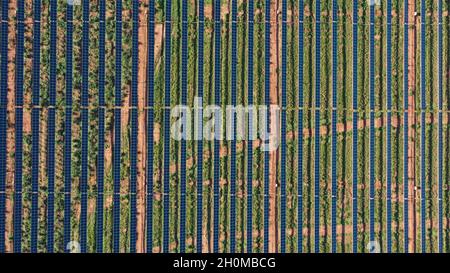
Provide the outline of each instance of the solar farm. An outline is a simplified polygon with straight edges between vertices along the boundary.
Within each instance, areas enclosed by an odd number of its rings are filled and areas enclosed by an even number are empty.
[[[450,1],[446,0],[24,0],[0,0],[0,252],[177,253],[277,253],[450,252]],[[238,114],[224,117],[214,114],[173,114],[179,105],[195,109],[200,98],[200,107],[276,106],[280,109],[274,121],[269,113],[244,117],[243,131],[250,132],[262,127],[278,135],[277,146],[258,131],[255,138],[239,139]],[[174,123],[179,121],[194,128],[179,140],[173,135]],[[210,140],[203,126],[212,120],[218,134]]]

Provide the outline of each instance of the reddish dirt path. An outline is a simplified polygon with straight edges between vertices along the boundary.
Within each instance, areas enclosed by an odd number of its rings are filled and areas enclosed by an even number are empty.
[[[416,79],[415,75],[416,71],[415,63],[416,59],[416,20],[415,13],[416,9],[415,1],[409,1],[409,21],[410,27],[408,31],[409,32],[408,51],[409,51],[408,68],[409,72],[408,77],[408,89],[409,93],[408,102],[409,103],[408,110],[408,118],[410,123],[408,130],[409,139],[408,140],[408,185],[409,193],[408,200],[409,206],[408,211],[408,215],[409,235],[408,233],[409,243],[408,248],[410,253],[414,253],[416,248],[416,244],[415,240],[416,236],[416,222],[415,191],[415,181],[416,175],[415,164],[416,148],[415,150],[416,134],[415,130],[416,118],[415,108],[416,84]]]
[[[278,13],[280,3],[279,0],[271,0],[270,12],[271,20],[275,24],[271,24],[271,30],[270,37],[271,41],[270,46],[270,100],[271,104],[279,105],[279,81],[278,72],[280,65],[280,55],[281,39],[279,39],[280,33]],[[277,217],[278,213],[277,208],[277,192],[278,178],[277,173],[279,157],[278,150],[270,152],[269,169],[269,204],[269,252],[272,253],[278,252],[278,228]],[[272,119],[271,122],[273,124]]]
[[[9,1],[9,19],[8,50],[8,82],[7,105],[7,122],[8,126],[7,133],[7,155],[14,153],[15,147],[15,132],[14,128],[15,124],[15,61],[16,50],[15,46],[16,42],[16,38],[15,34],[16,24],[11,19],[16,12],[16,0]],[[13,157],[8,157],[7,164],[6,191],[7,195],[5,207],[6,211],[5,220],[5,240],[6,252],[12,252],[13,248],[12,241],[8,238],[12,238],[13,232],[13,202],[12,198],[14,175],[14,167],[15,163]]]
[[[146,213],[146,195],[145,197],[146,189],[145,171],[146,157],[146,118],[145,111],[140,110],[138,118],[138,139],[137,148],[138,152],[137,159],[137,243],[136,245],[138,253],[145,253],[145,231],[146,223],[145,219]],[[143,6],[148,6],[148,1],[144,1],[144,5],[141,5],[140,10],[139,19],[140,23],[138,33],[139,31],[139,42],[138,87],[138,109],[144,109],[147,101],[147,84],[146,79],[148,51],[147,53],[148,46],[147,41],[148,34],[146,22],[148,17],[148,9]]]
[[[155,46],[154,54],[155,58],[155,64],[159,64],[162,57],[161,53],[162,47],[163,42],[164,32],[163,24],[156,24],[155,22],[155,38],[154,36]]]

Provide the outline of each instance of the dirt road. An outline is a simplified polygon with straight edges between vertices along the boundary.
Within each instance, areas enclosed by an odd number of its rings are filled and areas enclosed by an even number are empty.
[[[416,68],[415,64],[416,58],[416,37],[417,29],[415,13],[416,9],[415,1],[409,1],[409,21],[410,27],[408,31],[409,33],[408,49],[409,53],[408,60],[408,89],[409,93],[408,102],[408,117],[409,121],[408,134],[409,137],[408,142],[408,187],[409,191],[408,202],[409,206],[408,211],[408,215],[409,235],[408,233],[409,243],[408,248],[410,253],[414,253],[416,248],[415,237],[416,239],[416,223],[415,190],[415,185],[416,175],[415,164],[416,148],[415,150],[416,137],[415,126],[416,122],[415,101],[415,97],[417,93],[416,86]]]
[[[144,253],[145,251],[146,203],[146,178],[145,174],[146,154],[146,118],[145,111],[143,111],[147,101],[147,81],[147,51],[148,47],[147,40],[148,35],[147,26],[148,9],[144,7],[148,6],[148,1],[146,0],[140,8],[139,21],[140,22],[138,31],[139,49],[138,80],[138,110],[139,108],[138,121],[137,166],[137,237],[136,249],[138,253]]]
[[[280,6],[279,0],[271,0],[270,12],[271,22],[275,22],[271,24],[270,39],[270,100],[271,104],[279,104],[279,81],[278,72],[280,65],[280,52],[281,44],[280,33],[281,29],[279,26],[279,20],[278,13]],[[277,150],[270,152],[269,171],[269,193],[270,197],[269,214],[269,252],[273,253],[278,251],[278,226],[277,217],[278,213],[277,206],[277,192],[278,178],[277,173],[279,157],[278,148]]]
[[[7,105],[7,155],[14,153],[15,147],[15,102],[15,60],[16,50],[15,46],[16,42],[16,24],[10,19],[15,17],[16,9],[16,0],[9,1],[9,18],[8,51],[8,82]],[[14,168],[15,162],[13,157],[9,157],[7,161],[7,168],[6,187],[7,195],[5,207],[6,211],[5,220],[5,233],[6,243],[5,241],[6,252],[12,252],[13,247],[12,242],[9,238],[12,238],[13,234],[13,201],[12,199],[14,175]]]

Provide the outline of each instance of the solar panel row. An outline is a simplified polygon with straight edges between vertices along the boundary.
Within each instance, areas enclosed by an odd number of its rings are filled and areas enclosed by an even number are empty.
[[[38,231],[38,202],[39,180],[39,141],[40,135],[39,131],[40,119],[40,52],[41,32],[40,28],[41,14],[41,0],[34,0],[33,7],[34,7],[33,38],[33,55],[32,88],[32,112],[31,116],[32,130],[32,175],[31,180],[32,184],[31,201],[31,238],[30,236],[31,244],[31,253],[37,253]]]
[[[387,251],[389,254],[392,250],[392,199],[391,201],[392,193],[392,142],[391,138],[392,118],[392,53],[392,0],[387,0],[387,48],[386,46],[387,53],[386,61],[387,73],[386,79],[387,87],[387,118],[386,141],[386,210],[386,219],[387,225],[386,229]]]
[[[221,16],[221,0],[214,0],[214,11],[213,15],[214,21],[214,104],[220,106],[221,104]],[[220,180],[220,142],[216,137],[214,140],[214,157],[213,161],[214,167],[214,188],[213,223],[213,253],[219,253],[219,224],[220,190],[219,186]],[[221,120],[217,113],[215,116],[215,129],[219,131]]]
[[[169,213],[169,209],[170,173],[170,117],[171,71],[171,35],[167,35],[165,41],[165,86],[164,84],[165,89],[164,96],[165,100],[164,119],[164,171],[163,182],[164,180],[163,197],[164,202],[163,207],[164,211],[163,226],[163,252],[165,253],[169,252]],[[171,34],[171,0],[167,0],[166,4],[165,19],[165,33]]]
[[[48,179],[48,197],[47,204],[48,202],[47,213],[47,251],[50,253],[54,252],[54,203],[55,181],[55,118],[56,96],[56,77],[57,57],[56,53],[57,47],[57,0],[52,0],[50,3],[50,61],[49,98],[48,121],[48,153],[47,157]]]
[[[352,81],[353,79],[352,88],[352,109],[353,107],[352,126],[353,135],[352,142],[352,208],[352,218],[353,230],[352,234],[353,238],[352,243],[353,252],[357,254],[358,240],[358,134],[355,132],[358,132],[358,88],[358,0],[353,0],[353,11],[352,15],[353,19],[353,26],[352,30],[353,34],[352,65]]]
[[[202,230],[203,220],[203,139],[203,131],[202,126],[198,126],[198,130],[197,132],[199,139],[197,142],[197,198],[197,243],[196,249],[197,253],[202,253],[202,238],[203,234]],[[204,53],[204,0],[199,0],[198,21],[199,19],[198,28],[198,60],[197,64],[198,68],[198,81],[197,85],[198,87],[197,94],[199,98],[203,101],[203,83],[204,67],[203,63]],[[198,119],[202,121],[202,115],[200,112]],[[201,107],[204,105],[200,105]]]
[[[99,0],[99,58],[98,79],[99,92],[98,97],[99,108],[98,117],[98,137],[99,141],[98,148],[97,171],[97,199],[96,230],[96,250],[99,254],[103,252],[103,240],[104,202],[104,181],[105,175],[104,171],[105,165],[105,135],[105,90],[105,38],[106,24],[105,20],[106,14],[106,0]]]
[[[248,83],[247,87],[248,105],[250,106],[254,104],[254,89],[253,91],[254,83],[253,77],[254,61],[253,55],[254,47],[254,1],[252,0],[248,2],[248,12],[249,14],[248,29]],[[250,140],[248,145],[247,156],[247,230],[253,230],[253,187],[252,183],[253,179],[253,142],[250,137]],[[247,232],[247,252],[252,253],[253,240],[253,236],[252,232]],[[248,134],[250,135],[253,130],[253,113],[250,109],[248,121]]]
[[[337,189],[336,165],[337,163],[336,149],[337,141],[336,127],[337,117],[337,70],[338,65],[337,58],[338,51],[337,44],[337,29],[338,19],[337,14],[338,11],[337,0],[333,0],[332,13],[332,70],[332,127],[331,154],[331,165],[332,195],[332,206],[331,210],[332,232],[331,230],[332,236],[332,252],[335,253],[337,248],[336,233],[336,229],[337,211],[336,207]]]
[[[19,0],[17,3],[17,11],[16,15],[17,29],[16,60],[16,78],[15,107],[16,105],[15,114],[15,162],[14,198],[14,209],[13,248],[15,253],[19,253],[22,249],[21,245],[22,237],[22,185],[23,147],[23,97],[24,89],[23,85],[24,75],[23,71],[24,59],[24,0]]]
[[[443,13],[443,1],[439,0],[438,3],[438,63],[437,61],[438,69],[438,107],[439,111],[438,118],[438,250],[441,254],[443,251],[443,195],[443,112],[442,114],[443,108],[443,29],[442,25]]]
[[[265,86],[264,103],[267,108],[270,106],[270,44],[271,22],[271,16],[270,12],[271,2],[270,0],[266,0],[265,3],[265,63]],[[269,201],[269,164],[270,156],[267,148],[264,152],[264,251],[265,253],[269,252],[269,208],[270,210]],[[266,131],[270,130],[269,114],[267,112],[266,119]]]
[[[66,102],[65,125],[64,154],[64,232],[64,243],[65,251],[69,253],[68,245],[71,239],[71,210],[72,170],[71,166],[72,162],[72,91],[73,61],[73,5],[67,5],[66,20],[66,94]]]
[[[316,136],[314,139],[314,252],[319,253],[320,233],[319,234],[320,227],[320,136],[320,127],[321,87],[321,70],[320,66],[321,60],[321,33],[320,16],[316,16],[315,29],[315,42],[316,46],[315,57],[315,117],[315,131],[314,135]],[[321,1],[317,0],[315,8],[315,14],[321,14]]]
[[[281,177],[280,181],[281,185],[281,197],[280,195],[281,203],[281,228],[281,243],[280,241],[281,249],[281,253],[285,253],[286,249],[286,118],[287,96],[287,28],[287,0],[282,0],[282,35],[281,42],[282,46],[281,53],[282,65],[281,78],[282,82],[281,101],[282,106],[281,113]]]
[[[153,250],[153,182],[153,162],[154,158],[153,151],[154,143],[153,137],[154,103],[154,48],[155,40],[154,42],[155,26],[155,8],[154,1],[149,1],[148,26],[148,62],[147,66],[148,80],[148,97],[147,104],[148,108],[147,113],[148,118],[147,121],[147,165],[146,169],[147,187],[147,208],[146,212],[147,218],[147,238],[146,243],[147,249],[147,253],[151,253]]]
[[[120,208],[120,199],[121,177],[121,118],[122,96],[121,88],[122,82],[122,0],[118,0],[116,3],[116,45],[115,49],[116,65],[115,90],[114,128],[114,132],[113,171],[114,190],[113,203],[113,252],[117,253],[120,252]]]
[[[188,0],[182,0],[182,38],[181,61],[181,104],[187,107],[187,84],[188,62]],[[180,169],[180,181],[181,185],[180,208],[180,252],[185,253],[186,232],[186,141],[184,137],[182,137],[180,145],[181,146]],[[184,112],[182,115],[183,124],[187,124],[186,114]]]
[[[232,130],[233,138],[231,141],[230,176],[231,183],[230,184],[230,252],[235,254],[236,232],[236,120],[237,120],[235,115],[232,117],[233,121],[233,126]],[[232,0],[231,19],[232,20],[231,25],[231,104],[236,108],[237,78],[237,0]]]
[[[82,8],[83,8],[83,22],[82,29],[83,33],[82,38],[82,79],[81,102],[81,133],[82,137],[81,158],[81,175],[80,186],[81,200],[80,223],[80,252],[85,253],[87,249],[87,202],[88,172],[88,153],[89,121],[89,114],[88,110],[89,104],[89,26],[89,22],[90,12],[89,1],[84,0]]]
[[[304,1],[300,0],[299,3],[299,55],[298,60],[299,58],[299,95],[298,130],[298,171],[297,192],[298,196],[297,205],[297,216],[298,220],[297,231],[298,236],[297,241],[297,248],[299,253],[303,252],[303,118],[304,96],[303,91],[304,85],[304,53],[303,45],[304,33]]]
[[[375,115],[375,71],[375,3],[371,1],[370,10],[370,50],[369,75],[370,73],[369,88],[370,120],[370,137],[369,146],[370,144],[369,153],[369,169],[370,167],[369,174],[370,183],[369,196],[369,226],[369,235],[370,241],[375,241],[375,231],[374,227],[375,223],[375,167]]]

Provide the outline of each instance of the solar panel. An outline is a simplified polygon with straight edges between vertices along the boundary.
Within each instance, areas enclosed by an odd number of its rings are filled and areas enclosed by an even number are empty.
[[[319,234],[320,226],[320,111],[321,103],[320,99],[321,83],[321,70],[320,66],[321,60],[321,28],[320,24],[321,4],[320,0],[316,0],[316,21],[315,25],[316,29],[315,36],[316,43],[315,62],[315,117],[314,142],[315,140],[314,149],[314,161],[315,159],[314,168],[314,249],[315,253],[320,252],[319,246],[320,238],[320,232]]]
[[[139,69],[139,0],[130,1],[127,5],[120,1],[115,2],[115,70],[113,120],[114,135],[112,185],[105,186],[105,135],[107,129],[106,110],[106,0],[99,0],[99,50],[98,52],[98,157],[96,179],[97,179],[95,235],[88,236],[89,123],[89,40],[91,32],[89,1],[82,1],[82,9],[75,12],[77,14],[82,11],[82,20],[79,22],[80,42],[74,32],[74,5],[66,5],[65,52],[65,103],[64,107],[63,197],[64,198],[63,241],[59,246],[56,195],[57,108],[57,1],[49,1],[48,29],[44,27],[44,33],[49,34],[49,55],[43,59],[48,60],[49,74],[48,74],[47,136],[40,140],[41,107],[41,19],[42,0],[32,0],[32,30],[25,27],[26,1],[18,0],[15,19],[15,58],[14,59],[14,160],[12,231],[7,230],[5,219],[9,219],[6,210],[6,166],[8,162],[7,143],[7,124],[8,89],[8,1],[0,3],[0,252],[5,252],[6,235],[12,232],[13,252],[23,251],[38,252],[38,247],[46,244],[46,252],[55,252],[55,246],[64,247],[66,252],[71,239],[79,240],[82,252],[87,252],[89,239],[95,241],[96,252],[104,252],[104,243],[111,245],[114,252],[124,251],[137,252],[138,69]],[[395,16],[392,0],[386,0],[386,109],[376,110],[376,40],[378,39],[375,27],[377,10],[373,0],[368,4],[353,0],[352,39],[352,248],[354,253],[364,250],[364,244],[380,236],[381,247],[386,243],[386,252],[393,252],[393,247],[405,252],[415,243],[408,234],[414,223],[410,224],[410,198],[414,198],[414,192],[410,192],[409,164],[420,166],[420,250],[426,253],[427,247],[432,248],[432,236],[427,238],[427,232],[437,232],[437,251],[444,252],[444,109],[445,90],[442,83],[445,82],[445,2],[438,0],[437,44],[435,52],[427,47],[427,2],[421,1],[420,15],[420,162],[414,161],[409,154],[409,114],[416,114],[415,105],[410,105],[410,96],[415,95],[409,92],[409,31],[414,23],[411,20],[409,1],[404,2],[403,19],[403,33],[400,35],[403,41],[403,73],[397,73],[395,59],[393,63],[393,35],[398,35],[391,25]],[[236,252],[236,240],[244,239],[243,246],[249,254],[254,251],[253,247],[263,243],[263,251],[269,252],[269,244],[276,244],[275,249],[286,252],[286,238],[295,240],[295,234],[287,235],[288,210],[291,205],[288,196],[287,160],[288,111],[298,111],[297,250],[303,252],[304,89],[308,85],[314,105],[308,109],[314,115],[313,131],[309,137],[314,137],[311,148],[314,147],[312,162],[314,184],[311,186],[311,215],[307,246],[318,253],[330,243],[331,252],[338,252],[339,237],[337,225],[340,211],[338,202],[339,178],[340,172],[338,166],[340,159],[337,151],[338,131],[349,129],[338,126],[338,99],[339,94],[339,0],[332,0],[331,42],[331,56],[322,56],[322,2],[317,0],[314,2],[315,21],[311,25],[315,36],[310,36],[314,53],[310,62],[314,63],[312,83],[304,83],[304,61],[306,43],[304,42],[304,0],[299,1],[298,109],[288,109],[288,0],[281,0],[280,80],[281,80],[280,193],[271,191],[270,166],[271,152],[264,150],[263,180],[264,179],[263,229],[264,228],[262,241],[253,234],[255,221],[260,220],[253,217],[254,209],[259,209],[253,203],[254,189],[260,194],[258,188],[253,189],[253,179],[256,177],[253,154],[255,150],[253,140],[250,136],[244,158],[247,157],[244,168],[247,185],[244,215],[239,215],[236,178],[240,169],[237,160],[237,116],[233,117],[230,161],[225,162],[220,156],[221,140],[216,137],[213,142],[213,203],[207,205],[208,215],[204,215],[212,218],[211,226],[207,225],[208,243],[212,243],[213,252],[221,251],[221,246],[226,247],[222,251]],[[171,192],[171,148],[170,135],[172,80],[181,80],[180,104],[188,105],[188,82],[189,82],[189,0],[184,0],[173,7],[181,16],[180,38],[172,35],[172,0],[165,1],[164,32],[164,105],[155,104],[155,1],[148,2],[147,125],[146,129],[146,252],[153,252],[153,239],[161,235],[163,252],[178,251],[185,252],[190,215],[186,214],[190,204],[187,201],[196,202],[196,237],[193,241],[196,246],[196,252],[202,252],[203,240],[203,126],[198,126],[195,155],[197,196],[195,201],[187,198],[187,182],[189,173],[187,169],[187,139],[181,141],[180,192]],[[231,36],[222,41],[221,0],[214,0],[213,19],[211,22],[212,57],[214,104],[222,105],[222,76],[226,78],[230,72],[230,98],[233,106],[237,107],[239,59],[238,55],[238,13],[239,5],[237,0],[231,0],[230,18]],[[254,17],[261,5],[265,6],[264,105],[271,107],[271,1],[257,2],[257,8],[253,0],[248,2],[248,21],[241,22],[248,27],[243,41],[248,43],[243,49],[248,50],[248,60],[243,60],[243,73],[248,73],[247,106],[254,106],[255,55]],[[376,179],[376,113],[386,113],[386,227],[378,227],[376,213],[384,213],[377,203]],[[154,131],[155,128],[155,105],[163,110],[162,199],[163,219],[153,219],[154,175]],[[437,200],[426,199],[434,195],[428,192],[426,165],[426,111],[437,114],[437,169],[431,171],[437,173]],[[130,113],[130,169],[121,174],[122,81],[131,83],[129,113]],[[364,180],[366,173],[359,165],[364,163],[365,148],[358,143],[359,125],[362,114],[369,113],[369,200],[358,198],[360,174]],[[203,98],[204,91],[204,0],[198,0],[198,44],[195,48],[197,69],[196,95]],[[72,164],[78,164],[72,160],[72,145],[75,153],[81,152],[80,200],[76,194],[74,201],[80,201],[80,208],[75,208],[72,215]],[[80,84],[81,147],[76,139],[72,143],[72,119],[79,114],[73,112],[73,84]],[[130,198],[129,219],[122,219],[128,229],[125,233],[121,229],[121,213],[129,207],[120,209],[122,175],[129,173],[129,195],[123,197]],[[331,146],[321,152],[321,111],[331,111]],[[31,103],[26,104],[26,79],[25,69],[27,54],[25,45],[26,31],[32,33],[32,45],[29,60],[32,65],[30,97]],[[44,198],[47,219],[41,229],[39,208],[39,175],[47,174],[47,198]],[[331,64],[331,105],[323,105],[321,89],[327,87],[320,82],[324,80],[321,66],[326,63]],[[331,214],[321,215],[322,210],[328,210],[322,206],[321,177],[331,175]],[[403,160],[403,185],[392,194],[393,180],[397,176],[393,171],[393,148],[400,153],[399,164]],[[105,187],[112,186],[112,229],[104,234],[105,219],[109,223],[109,215],[104,215]],[[279,209],[274,215],[281,222],[275,231],[277,238],[273,243],[271,237],[271,198],[280,198]],[[220,191],[221,168],[230,164],[230,193]],[[438,87],[438,109],[427,110],[427,88]],[[436,61],[437,81],[428,83],[425,73],[427,73],[427,53],[433,66]],[[46,139],[46,158],[47,170],[40,174],[40,141]],[[128,32],[126,27],[123,30],[122,12],[131,11],[131,37],[121,37]],[[128,62],[122,63],[122,56],[131,53],[131,79],[125,73],[122,79],[122,66],[127,68]],[[404,127],[398,132],[403,139],[403,148],[393,147],[392,134],[397,128]],[[326,156],[325,150],[331,148],[331,169],[321,169],[321,157]],[[403,97],[399,100],[392,91],[397,89],[396,82],[397,76],[403,75]],[[180,53],[180,75],[172,74],[172,57]],[[369,25],[358,22],[361,8],[371,16]],[[222,57],[222,43],[230,42],[230,60]],[[31,142],[26,129],[27,109],[31,107]],[[433,230],[426,226],[427,217],[437,216],[438,222]],[[358,109],[358,99],[369,100],[369,111]],[[324,224],[331,226],[331,237],[320,238]],[[404,234],[398,236],[393,232],[393,215],[400,222],[398,231]],[[81,82],[74,76],[73,65],[81,65]],[[229,221],[229,230],[225,232],[230,241],[222,242],[220,234]],[[359,69],[360,61],[368,57],[369,60],[367,72]],[[264,129],[271,132],[270,113],[260,121],[269,127]],[[251,135],[255,125],[253,118],[248,119],[247,129]],[[368,213],[369,234],[357,224],[364,224]],[[221,207],[221,197],[230,202],[230,210]],[[74,43],[81,42],[81,55],[73,50]],[[393,109],[393,102],[404,100],[401,109]],[[401,198],[400,208],[392,208],[392,201]],[[429,211],[427,201],[437,205],[437,211]],[[237,229],[242,228],[246,238],[238,238]],[[357,31],[368,26],[368,32],[361,36]],[[72,238],[72,228],[79,229],[79,235]],[[358,39],[368,38],[367,44],[358,44]],[[153,229],[153,220],[162,225],[158,229]],[[392,115],[394,110],[399,116],[397,121]],[[131,48],[124,45],[129,41],[133,44]],[[374,233],[379,228],[387,233]],[[176,250],[170,247],[175,239]],[[265,138],[263,144],[265,148],[268,142]],[[79,217],[79,222],[70,222]],[[112,234],[112,242],[107,235]],[[230,70],[228,70],[228,61],[230,61]],[[216,125],[222,122],[216,119]],[[367,83],[368,90],[363,90]],[[172,52],[172,41],[175,52]],[[361,73],[361,78],[358,78],[358,73]]]
[[[99,91],[98,98],[99,107],[98,120],[98,137],[99,141],[98,146],[97,173],[97,203],[96,205],[97,209],[96,220],[96,249],[97,253],[103,253],[103,240],[104,202],[104,179],[105,175],[104,171],[105,165],[105,111],[105,57],[105,38],[106,32],[105,19],[106,13],[105,0],[99,0],[99,57],[98,80]]]
[[[147,113],[148,118],[147,123],[147,165],[146,169],[147,171],[146,175],[147,179],[147,227],[147,253],[151,253],[153,250],[153,182],[153,162],[154,158],[153,151],[154,142],[153,137],[153,130],[154,126],[153,122],[154,118],[154,52],[155,17],[155,10],[154,1],[149,1],[148,14],[148,65],[147,63],[148,71],[148,97],[147,104],[148,108]]]
[[[421,59],[420,63],[421,69],[420,77],[421,97],[421,135],[420,148],[421,150],[420,155],[421,195],[421,243],[422,253],[426,253],[426,188],[426,184],[425,179],[426,175],[425,171],[426,165],[425,161],[426,151],[425,152],[426,126],[425,114],[426,108],[426,81],[425,77],[426,67],[426,43],[426,2],[421,0]]]
[[[56,77],[57,57],[56,53],[57,47],[57,1],[50,1],[50,61],[49,98],[48,121],[48,153],[47,157],[48,179],[48,197],[47,204],[48,202],[47,213],[47,252],[52,253],[54,252],[54,203],[55,181],[55,118],[56,96]]]
[[[281,249],[281,253],[285,253],[286,249],[286,118],[287,96],[287,29],[287,0],[282,0],[282,36],[281,41],[282,47],[281,51],[282,67],[281,75],[282,85],[281,98],[282,96],[281,123],[281,190],[281,213],[280,211],[281,225],[280,227],[281,231],[281,243],[280,241]]]
[[[35,0],[33,4],[34,10],[33,14],[34,18],[33,27],[33,57],[32,88],[32,112],[31,116],[32,130],[32,173],[31,182],[32,186],[31,201],[31,253],[37,253],[38,223],[38,202],[39,180],[39,147],[40,103],[40,51],[41,33],[40,29],[41,13],[41,0]]]
[[[231,141],[230,176],[230,244],[230,252],[235,254],[236,232],[236,117],[237,116],[233,115],[233,126],[232,130],[233,138]],[[231,102],[234,107],[236,107],[236,99],[237,85],[236,81],[237,77],[237,0],[232,0],[231,19],[232,20],[231,25]]]
[[[82,79],[81,102],[81,131],[82,136],[81,159],[81,178],[80,183],[81,201],[80,224],[80,251],[85,254],[87,247],[87,198],[88,176],[88,160],[89,114],[88,110],[89,104],[89,18],[90,14],[89,1],[85,0],[83,3],[83,22],[82,29],[83,33],[82,38]]]
[[[182,34],[181,71],[181,104],[187,106],[187,84],[188,62],[188,0],[182,0]],[[181,148],[180,173],[181,192],[180,201],[180,252],[185,253],[186,233],[186,165],[186,141],[183,137],[180,144]],[[186,122],[186,117],[183,113],[182,119]],[[184,121],[183,124],[187,124]]]
[[[199,139],[197,142],[197,210],[197,253],[202,253],[202,236],[203,214],[203,139],[203,130],[202,126],[198,126],[198,132],[197,132]],[[203,64],[204,52],[204,0],[199,0],[198,21],[199,19],[198,28],[198,76],[197,82],[198,87],[197,94],[199,98],[203,99],[203,83],[204,68]],[[200,114],[199,120],[202,120],[202,115]]]
[[[403,68],[404,71],[403,76],[403,87],[404,119],[403,131],[404,136],[403,143],[403,160],[404,164],[403,169],[403,199],[404,204],[403,211],[404,233],[404,249],[405,253],[408,253],[408,243],[409,245],[408,236],[409,229],[408,220],[408,198],[409,194],[408,185],[408,142],[409,138],[408,133],[408,129],[409,125],[408,120],[408,110],[409,106],[408,97],[409,92],[408,87],[408,55],[409,57],[408,48],[409,37],[408,33],[409,23],[408,8],[409,0],[404,0],[404,44],[403,61],[404,59]]]
[[[359,116],[358,111],[358,45],[358,0],[353,0],[353,45],[352,54],[353,58],[352,63],[352,77],[353,81],[352,86],[353,89],[352,94],[352,106],[353,110],[352,125],[353,138],[352,139],[352,198],[353,203],[352,216],[353,231],[352,233],[353,237],[352,246],[354,254],[358,252],[357,246],[358,248],[358,120]]]
[[[118,0],[116,3],[116,48],[115,46],[116,54],[116,66],[115,89],[114,130],[114,141],[113,164],[114,195],[113,200],[113,252],[117,253],[120,252],[120,197],[121,175],[121,118],[122,96],[121,90],[122,80],[122,4],[122,0]]]
[[[66,37],[66,102],[65,125],[64,152],[64,196],[65,194],[64,203],[64,247],[66,252],[69,252],[68,245],[71,240],[71,192],[72,170],[71,166],[72,162],[72,92],[73,60],[73,5],[67,5],[66,22],[67,22]]]
[[[24,89],[23,85],[24,75],[23,71],[24,63],[24,0],[19,0],[17,3],[17,11],[16,15],[17,29],[16,60],[16,81],[15,100],[16,104],[15,115],[15,130],[16,134],[15,139],[15,158],[14,203],[14,211],[13,248],[15,253],[20,253],[22,249],[21,240],[22,242],[22,181],[23,177],[22,173],[23,159],[23,98]]]
[[[299,96],[298,129],[298,175],[297,192],[298,196],[297,207],[297,217],[298,221],[297,234],[298,234],[297,243],[298,252],[301,253],[303,252],[303,114],[304,100],[303,96],[304,74],[304,1],[300,0],[299,3],[299,59]]]
[[[137,233],[136,229],[137,221],[137,208],[136,204],[137,184],[137,158],[138,150],[137,152],[138,118],[138,80],[139,48],[139,42],[138,38],[139,32],[139,0],[133,0],[132,5],[132,19],[133,23],[132,32],[132,68],[131,99],[131,128],[130,151],[130,253],[136,253],[136,239]]]
[[[386,194],[386,210],[387,216],[386,221],[387,225],[386,229],[387,251],[389,254],[392,250],[392,202],[391,198],[392,194],[392,142],[391,138],[392,116],[392,0],[388,0],[387,3],[387,48],[386,46],[387,54],[386,60],[387,66],[387,80],[386,78],[387,86],[387,125],[386,134],[387,138],[386,143],[386,185],[387,189]]]
[[[439,110],[438,119],[438,250],[441,254],[443,251],[443,186],[443,112],[443,68],[443,33],[442,22],[443,16],[443,5],[442,0],[439,0],[438,3],[438,106]]]
[[[214,0],[214,55],[214,104],[220,106],[221,104],[221,34],[221,0]],[[219,184],[220,180],[220,142],[217,138],[217,133],[214,142],[214,188],[213,223],[214,227],[213,234],[213,253],[219,253],[219,222],[220,192]],[[215,118],[215,129],[220,130],[218,124],[220,124],[220,117],[216,113]]]
[[[248,22],[248,83],[247,88],[248,102],[248,106],[252,106],[254,103],[254,91],[253,89],[254,85],[253,74],[254,63],[253,59],[254,41],[254,1],[252,0],[248,2],[248,11],[249,15]],[[253,182],[253,142],[250,136],[248,146],[247,155],[247,230],[253,230]],[[252,253],[253,243],[253,236],[252,232],[247,232],[247,253]],[[253,130],[253,113],[251,110],[248,119],[248,133],[251,137]]]
[[[169,209],[170,176],[170,109],[171,69],[171,35],[167,35],[165,42],[165,90],[164,129],[164,175],[163,179],[164,183],[163,196],[164,203],[163,206],[164,210],[163,227],[163,252],[165,253],[169,252],[169,213]],[[165,33],[171,33],[171,0],[166,0],[165,25]]]
[[[7,81],[8,73],[7,69],[8,55],[7,43],[8,31],[8,1],[3,1],[0,6],[1,10],[0,15],[0,69],[0,110],[0,253],[5,253],[5,223],[6,213],[5,209],[6,197],[6,159],[7,161],[6,152],[7,111]]]
[[[375,241],[375,231],[374,227],[375,223],[375,179],[375,116],[375,84],[375,40],[375,4],[372,2],[370,6],[370,62],[369,75],[370,73],[369,88],[370,120],[370,124],[369,159],[370,159],[369,166],[370,170],[369,171],[370,186],[369,193],[370,197],[369,202],[369,226],[370,224],[369,230],[370,236],[369,234],[370,241]]]
[[[336,208],[337,188],[336,166],[337,162],[336,150],[337,140],[336,130],[337,112],[337,66],[338,68],[337,57],[338,52],[337,43],[337,24],[338,18],[337,13],[338,11],[337,0],[333,0],[332,23],[332,90],[332,128],[331,153],[332,151],[331,160],[331,164],[332,196],[332,207],[331,211],[332,231],[332,252],[335,253],[337,248],[336,235],[336,224],[337,212]]]
[[[265,5],[265,66],[265,89],[264,102],[266,107],[270,107],[270,39],[271,19],[270,12],[271,2],[270,0],[266,0]],[[264,152],[264,252],[267,253],[269,252],[269,211],[270,207],[269,200],[269,164],[270,156],[267,148]],[[270,129],[269,114],[266,114],[266,125]]]

